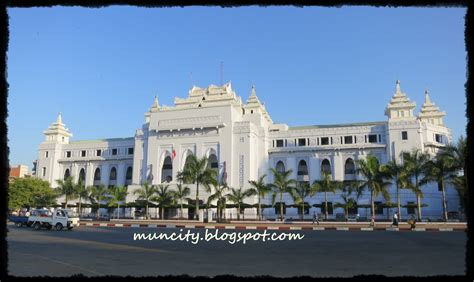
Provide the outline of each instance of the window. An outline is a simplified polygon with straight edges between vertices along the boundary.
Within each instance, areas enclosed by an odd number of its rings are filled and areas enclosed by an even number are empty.
[[[376,209],[375,214],[379,215],[383,214],[383,207],[382,202],[374,202],[375,207]]]
[[[443,139],[441,134],[435,134],[435,138],[436,142],[441,143],[442,143],[442,139]]]
[[[64,174],[64,178],[62,179],[66,180],[69,176],[70,178],[70,170],[68,169],[67,168]]]
[[[128,148],[128,154],[131,155],[134,153],[134,149],[132,148]]]
[[[283,162],[282,161],[278,161],[276,165],[276,168],[275,168],[278,172],[282,173],[285,172],[285,166]]]
[[[133,173],[132,167],[128,167],[127,169],[126,176],[126,180],[132,180],[132,171]]]
[[[86,152],[87,151],[83,150],[81,152],[81,157],[85,157],[86,156]]]
[[[98,168],[95,170],[94,177],[94,181],[100,181],[101,177],[101,173],[100,168]]]
[[[306,146],[306,139],[305,138],[302,138],[298,139],[298,146]]]
[[[304,208],[304,214],[307,214],[305,215],[309,214],[309,207],[305,201]],[[298,205],[297,210],[298,208],[298,214],[301,215],[301,205]]]
[[[329,143],[329,138],[327,137],[322,137],[321,140],[321,145],[328,145]]]
[[[67,151],[66,153],[66,157],[69,158],[71,157],[71,151]]]
[[[253,110],[251,110],[251,114],[253,114]]]
[[[328,174],[331,174],[331,165],[328,159],[324,159],[321,164],[321,172],[324,173],[324,172]]]
[[[101,150],[97,150],[96,153],[97,156],[101,156],[101,152],[103,152]]]
[[[355,174],[355,168],[354,161],[350,158],[349,157],[346,161],[345,166],[345,172],[343,173],[348,174]]]
[[[368,135],[368,142],[371,143],[377,143],[377,135],[373,134],[369,134],[371,135]]]
[[[328,214],[332,215],[333,213],[333,207],[332,202],[327,202],[328,212]],[[325,214],[325,202],[322,202],[321,209],[321,213]]]
[[[117,178],[117,174],[115,166],[114,168],[113,166],[110,172],[110,175],[109,180],[116,180]]]
[[[43,167],[42,170],[42,176],[46,176],[46,167]]]
[[[414,214],[415,214],[415,203],[413,202],[407,202],[407,213],[411,215]]]
[[[118,150],[116,149],[112,149],[112,155],[117,155]]]
[[[283,215],[287,214],[286,213],[286,206],[284,202],[282,203],[278,202],[276,203],[275,204],[275,213],[276,215],[280,215],[281,208],[280,207],[282,204],[283,208]]]
[[[276,140],[276,147],[283,147],[283,143],[284,144],[282,139],[278,140]]]
[[[408,140],[408,136],[407,131],[402,131],[402,140]]]
[[[308,169],[307,164],[305,160],[300,160],[299,164],[298,165],[297,175],[300,176],[307,176],[308,174]]]
[[[353,137],[351,136],[345,136],[344,139],[344,144],[352,144],[353,142]]]
[[[45,158],[48,158],[49,154],[49,152],[47,150],[45,153]]]

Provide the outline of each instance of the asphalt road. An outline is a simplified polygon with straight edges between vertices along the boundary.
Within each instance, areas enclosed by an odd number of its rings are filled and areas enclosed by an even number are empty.
[[[277,277],[303,276],[324,277],[328,276],[343,277],[365,274],[379,274],[389,276],[401,276],[464,275],[466,232],[401,232],[379,231],[370,232],[338,231],[279,231],[267,230],[267,234],[276,233],[291,233],[305,235],[301,240],[262,241],[263,236],[257,241],[238,242],[230,244],[231,236],[225,241],[209,240],[199,240],[194,245],[192,237],[188,237],[189,241],[153,240],[133,240],[133,233],[167,233],[186,234],[188,229],[176,229],[80,227],[70,231],[34,231],[28,228],[17,228],[8,224],[9,231],[7,236],[9,261],[8,272],[14,276],[70,276],[76,274],[90,276],[111,275],[124,276],[129,275],[136,276],[177,275],[181,274],[211,276],[229,274],[241,276],[269,275]],[[235,233],[263,234],[264,231],[248,231],[218,230],[219,235]],[[203,239],[206,229],[190,229],[191,233],[198,232]],[[217,231],[208,229],[213,234]]]

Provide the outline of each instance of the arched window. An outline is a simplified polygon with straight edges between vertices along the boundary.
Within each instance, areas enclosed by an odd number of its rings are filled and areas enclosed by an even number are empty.
[[[117,175],[116,168],[114,167],[112,167],[110,171],[110,173],[109,180],[113,180],[112,181],[117,179]]]
[[[161,181],[162,183],[166,182],[170,182],[172,179],[172,169],[173,169],[172,165],[172,161],[170,156],[166,156],[164,160],[161,173]]]
[[[96,169],[94,173],[94,181],[100,181],[101,179],[101,173],[100,168],[96,168]]]
[[[79,176],[78,182],[79,181],[81,181],[84,185],[85,179],[85,171],[83,167],[80,171]]]
[[[321,171],[322,173],[325,172],[329,174],[332,174],[331,169],[331,165],[328,159],[324,159],[321,164]]]
[[[215,154],[211,154],[209,157],[208,162],[208,167],[214,169],[218,169],[218,163],[217,156]]]
[[[278,172],[282,173],[285,172],[285,166],[283,162],[282,161],[278,161],[276,165],[276,168],[275,168]]]
[[[130,165],[127,169],[126,176],[126,180],[132,180],[132,178],[133,170],[131,166]]]
[[[345,168],[344,173],[347,174],[355,174],[355,167],[353,159],[349,158],[348,158],[345,163]]]
[[[66,180],[69,176],[70,178],[70,170],[68,169],[67,168],[64,174],[64,180]]]
[[[299,165],[298,163],[298,168],[297,175],[299,176],[303,176],[308,175],[308,171],[307,164],[305,160],[300,160]]]
[[[186,169],[187,165],[188,167],[188,162],[189,164],[191,160],[193,155],[191,154],[189,154],[186,158],[185,163],[183,169],[183,170]],[[184,181],[184,184],[192,184],[192,182],[186,181]]]

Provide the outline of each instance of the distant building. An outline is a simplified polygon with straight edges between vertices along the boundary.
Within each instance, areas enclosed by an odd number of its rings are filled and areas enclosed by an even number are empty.
[[[21,178],[28,177],[29,175],[29,173],[28,166],[24,165],[19,165],[15,167],[10,167],[10,171],[9,176],[10,181],[16,178]]]
[[[177,173],[182,170],[190,155],[209,158],[209,167],[217,170],[219,179],[225,181],[231,188],[249,188],[248,182],[266,174],[268,184],[273,181],[270,168],[293,171],[290,177],[302,182],[320,179],[322,170],[330,172],[334,180],[346,180],[361,179],[356,172],[356,160],[365,158],[369,154],[375,155],[382,164],[394,159],[399,160],[400,152],[417,148],[433,155],[451,141],[451,131],[443,122],[445,114],[431,101],[428,91],[424,95],[425,100],[418,114],[414,113],[416,106],[400,88],[400,82],[396,81],[395,92],[385,109],[386,120],[381,121],[330,125],[318,125],[290,127],[286,124],[277,124],[273,122],[264,104],[259,101],[254,86],[246,102],[233,91],[230,83],[220,86],[211,85],[207,88],[192,87],[186,99],[176,98],[173,107],[159,105],[156,97],[152,106],[144,115],[144,122],[133,137],[83,141],[69,141],[72,135],[62,122],[61,113],[53,124],[44,132],[45,140],[40,146],[35,168],[37,177],[49,181],[53,187],[57,186],[56,180],[72,176],[75,180],[82,179],[86,185],[128,185],[131,192],[146,182],[153,184],[168,183],[173,190],[177,182]],[[431,183],[424,188],[423,216],[440,217],[442,209],[441,193],[435,184]],[[407,189],[403,189],[401,197],[404,216],[414,213],[415,194]],[[323,192],[307,199],[310,208],[304,211],[308,218],[315,212],[322,212]],[[328,211],[333,219],[337,213],[344,213],[343,209],[334,207],[336,203],[341,202],[341,195],[330,193]],[[297,217],[298,211],[290,196],[286,194],[283,199],[286,217]],[[446,191],[449,203],[448,211],[457,210],[458,204],[457,194],[451,186]],[[313,104],[315,117],[319,107],[337,107],[316,99],[300,102]],[[268,207],[263,214],[268,218],[276,217],[278,209]],[[199,197],[204,203],[210,194],[200,185]],[[377,217],[388,218],[387,209],[377,208]],[[362,205],[369,204],[370,192],[357,201]],[[192,192],[189,198],[195,199],[195,184],[188,184]],[[350,212],[366,215],[367,209],[360,208]],[[395,187],[391,187],[392,202],[396,201]],[[253,205],[258,201],[256,196],[245,201]],[[247,208],[244,213],[255,215],[255,208]],[[127,202],[135,201],[136,196],[130,192]],[[384,199],[380,196],[375,199],[377,204],[384,204]],[[194,209],[185,209],[189,217],[193,217]],[[271,204],[271,194],[264,200],[265,204]],[[229,209],[229,213],[237,214],[235,209]],[[169,215],[176,215],[176,211],[171,211]]]

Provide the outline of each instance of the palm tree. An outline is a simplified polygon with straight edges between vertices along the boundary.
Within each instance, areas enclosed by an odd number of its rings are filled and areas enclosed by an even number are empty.
[[[160,218],[164,220],[164,214],[165,208],[175,203],[175,195],[174,191],[172,191],[168,190],[169,186],[170,185],[159,184],[156,191],[155,195],[151,200],[158,203],[159,207],[161,211]]]
[[[151,201],[151,199],[157,191],[155,186],[153,185],[149,185],[146,181],[140,188],[134,191],[134,195],[138,195],[138,199],[143,200],[145,201],[146,207],[146,219],[149,219],[149,204]]]
[[[454,187],[458,193],[460,203],[460,207],[464,210],[467,178],[467,174],[465,172],[465,162],[467,154],[466,150],[467,146],[466,139],[462,136],[460,136],[456,144],[450,144],[443,148],[446,153],[454,158],[455,162],[456,171],[452,175],[449,181]]]
[[[108,191],[107,187],[103,184],[101,184],[97,186],[91,186],[90,191],[91,197],[97,202],[98,206],[97,214],[97,218],[99,218],[100,214],[100,209],[101,201],[102,201],[107,197]]]
[[[265,184],[263,180],[266,176],[266,173],[256,180],[257,181],[253,180],[248,182],[255,191],[258,196],[258,213],[259,221],[263,219],[262,215],[261,200],[263,198],[271,191],[271,189],[270,185]]]
[[[325,220],[329,219],[328,218],[328,204],[327,193],[330,192],[335,193],[337,189],[341,187],[342,186],[342,182],[340,181],[336,181],[332,180],[332,176],[330,172],[323,170],[321,173],[321,180],[315,180],[312,185],[314,190],[318,192],[324,192],[325,200]]]
[[[64,181],[59,179],[57,180],[56,181],[58,185],[57,190],[58,195],[61,196],[65,195],[65,207],[67,210],[68,206],[68,200],[76,198],[77,194],[76,192],[76,188],[73,182],[73,178],[71,177],[67,177]]]
[[[244,205],[244,199],[251,196],[256,195],[257,192],[253,189],[242,190],[242,187],[238,188],[240,189],[231,188],[231,193],[227,195],[227,199],[235,204],[237,204],[237,219],[240,220],[241,206]]]
[[[224,183],[218,183],[220,184],[215,184],[213,185],[214,189],[214,193],[209,196],[208,201],[208,206],[212,201],[216,200],[217,202],[217,219],[219,223],[223,218],[223,211],[225,211],[226,205],[227,194],[226,193],[229,189],[229,187]]]
[[[180,218],[182,218],[184,213],[183,206],[183,200],[188,196],[189,196],[191,191],[189,187],[185,186],[184,186],[180,183],[178,184],[177,185],[177,189],[174,191],[173,191],[175,199],[179,201],[180,203]]]
[[[110,207],[117,206],[117,218],[119,218],[120,214],[120,203],[125,201],[127,196],[128,190],[127,192],[128,187],[126,186],[113,186],[110,190],[110,199],[108,204]]]
[[[408,186],[407,172],[406,167],[404,164],[400,164],[395,160],[391,160],[386,164],[381,166],[382,170],[392,177],[390,178],[393,179],[396,186],[397,202],[397,209],[399,217],[400,222],[401,220],[401,206],[400,193],[400,189]]]
[[[217,171],[214,169],[208,167],[208,158],[204,157],[199,159],[194,155],[189,155],[184,168],[180,176],[185,182],[190,183],[196,183],[196,219],[199,220],[199,185],[202,184],[207,190],[211,190],[209,184],[216,183],[217,179]]]
[[[448,151],[442,149],[438,153],[434,158],[427,161],[426,168],[425,176],[420,183],[436,182],[438,185],[438,189],[442,192],[443,208],[443,217],[446,222],[448,220],[445,187],[446,183],[450,181],[457,170],[457,161],[453,155]]]
[[[280,219],[283,220],[283,206],[282,199],[283,193],[290,191],[292,188],[291,184],[292,185],[296,184],[296,180],[294,179],[289,179],[290,175],[291,175],[292,171],[291,169],[287,171],[280,172],[277,170],[271,167],[271,171],[274,177],[274,182],[269,186],[271,187],[273,191],[272,198],[272,206],[276,205],[275,204],[275,200],[278,193],[279,194],[280,214]]]
[[[383,170],[382,170],[377,158],[372,155],[368,155],[366,160],[362,159],[356,161],[358,165],[357,173],[361,174],[366,179],[359,182],[361,183],[360,188],[366,188],[370,191],[371,197],[371,205],[372,217],[375,218],[375,205],[374,201],[376,197],[380,194],[382,194],[385,200],[388,201],[390,200],[390,196],[387,189],[392,183],[384,180],[390,178],[390,175]]]
[[[82,213],[82,200],[85,199],[89,199],[89,201],[91,197],[90,190],[86,188],[84,184],[83,183],[82,179],[79,179],[79,181],[77,185],[75,186],[76,194],[78,197],[79,198],[78,205],[79,214],[81,215]]]
[[[359,181],[343,181],[343,185],[340,185],[339,189],[341,190],[341,199],[344,201],[341,203],[337,203],[333,206],[343,208],[345,212],[345,216],[347,220],[349,213],[349,209],[357,207],[357,202],[358,198],[362,195],[362,189],[359,189]],[[356,198],[355,200],[352,196],[355,191],[356,193]]]
[[[294,203],[301,206],[301,220],[304,220],[304,213],[305,199],[314,195],[317,191],[315,186],[311,185],[310,186],[308,182],[297,182],[295,187],[293,189],[289,190],[290,194],[293,199]]]
[[[417,200],[417,217],[418,221],[421,221],[421,199],[423,195],[421,188],[422,184],[422,175],[426,172],[426,168],[429,157],[428,153],[424,153],[419,149],[414,149],[410,152],[402,152],[403,161],[406,166],[408,179],[407,186],[409,188],[415,193]]]

